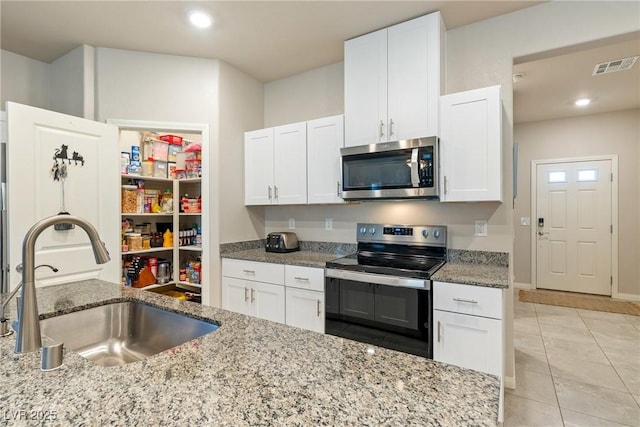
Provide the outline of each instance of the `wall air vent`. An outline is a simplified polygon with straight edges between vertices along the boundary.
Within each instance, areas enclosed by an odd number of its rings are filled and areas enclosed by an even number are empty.
[[[614,72],[626,70],[632,68],[636,62],[639,56],[635,56],[601,63],[596,65],[592,75],[597,75]]]

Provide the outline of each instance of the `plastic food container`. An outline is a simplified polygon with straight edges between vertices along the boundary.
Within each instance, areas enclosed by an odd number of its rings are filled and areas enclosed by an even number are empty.
[[[164,161],[159,161],[154,159],[154,165],[153,176],[159,178],[167,178],[168,176],[168,162]]]
[[[142,250],[142,236],[138,233],[130,233],[125,236],[129,251],[137,251]]]
[[[137,187],[134,185],[123,185],[121,193],[121,209],[122,213],[137,213]]]
[[[149,158],[149,159],[142,161],[142,176],[146,176],[149,177],[153,176],[154,172],[154,163],[152,158]]]
[[[153,142],[152,155],[153,159],[157,161],[162,161],[166,162],[168,159],[168,150],[169,144],[166,142],[158,140],[154,140]]]

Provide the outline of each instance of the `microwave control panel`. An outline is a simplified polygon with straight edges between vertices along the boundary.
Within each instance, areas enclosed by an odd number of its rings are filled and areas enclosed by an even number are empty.
[[[420,187],[434,187],[434,146],[427,146],[419,149],[419,171]]]

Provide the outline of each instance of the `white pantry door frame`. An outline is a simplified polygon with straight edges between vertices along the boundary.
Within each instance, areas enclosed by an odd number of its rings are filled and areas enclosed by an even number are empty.
[[[531,285],[533,289],[537,289],[537,222],[537,166],[545,164],[566,163],[592,161],[607,160],[611,161],[611,171],[612,175],[611,192],[611,221],[613,228],[613,232],[611,238],[611,271],[612,279],[611,298],[628,299],[623,295],[619,294],[618,289],[618,244],[619,236],[618,211],[619,207],[618,184],[618,155],[613,154],[611,155],[593,156],[583,157],[536,160],[531,160],[531,230],[530,234],[531,244]]]

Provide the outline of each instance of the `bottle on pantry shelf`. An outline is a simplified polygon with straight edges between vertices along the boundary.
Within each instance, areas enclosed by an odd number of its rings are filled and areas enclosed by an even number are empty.
[[[197,228],[197,232],[195,240],[195,245],[198,246],[202,246],[202,237],[201,228],[199,225]]]
[[[161,208],[163,213],[173,213],[173,195],[170,189],[166,189],[162,196]]]
[[[173,247],[173,236],[172,232],[168,229],[167,229],[164,234],[163,237],[163,247]]]

